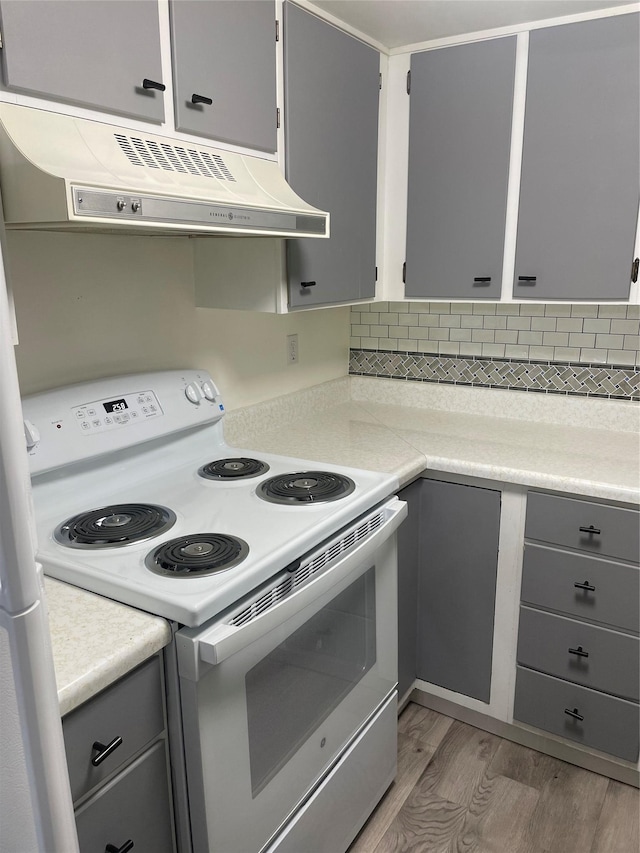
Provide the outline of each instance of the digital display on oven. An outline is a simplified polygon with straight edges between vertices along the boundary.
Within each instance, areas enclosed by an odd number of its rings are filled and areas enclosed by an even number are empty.
[[[103,403],[104,408],[107,413],[117,413],[125,411],[128,407],[125,399],[121,399],[112,401]]]

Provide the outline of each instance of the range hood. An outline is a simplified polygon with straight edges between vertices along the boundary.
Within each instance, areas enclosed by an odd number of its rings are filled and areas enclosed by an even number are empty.
[[[3,102],[0,106],[0,180],[6,227],[15,229],[127,231],[133,233],[259,235],[286,237],[329,237],[329,215],[307,204],[288,186],[276,162],[130,129]]]

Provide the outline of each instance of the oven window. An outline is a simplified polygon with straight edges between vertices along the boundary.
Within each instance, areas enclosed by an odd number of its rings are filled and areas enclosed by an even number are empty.
[[[373,567],[325,606],[247,673],[245,679],[252,794],[254,798],[369,670],[376,661],[375,586],[375,568]]]

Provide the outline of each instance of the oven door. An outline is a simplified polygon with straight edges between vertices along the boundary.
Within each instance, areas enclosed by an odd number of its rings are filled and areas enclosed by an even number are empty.
[[[395,530],[407,513],[406,505],[394,498],[302,559],[300,568],[323,566],[280,599],[282,584],[287,582],[287,571],[221,620],[200,629],[183,629],[176,635],[192,835],[194,850],[215,853],[258,853],[283,829],[299,807],[306,803],[395,688],[397,680],[397,572]]]

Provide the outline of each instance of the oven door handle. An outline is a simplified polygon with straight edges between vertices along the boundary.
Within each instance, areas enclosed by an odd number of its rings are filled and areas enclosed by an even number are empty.
[[[384,505],[385,518],[377,529],[353,547],[331,567],[303,585],[297,590],[250,621],[240,626],[218,623],[192,639],[197,660],[192,661],[192,677],[197,680],[200,661],[210,665],[217,665],[259,639],[311,604],[318,603],[325,595],[328,601],[339,592],[335,587],[345,588],[373,565],[375,553],[394,532],[407,515],[407,504],[395,497]],[[313,551],[308,558],[313,559]]]

